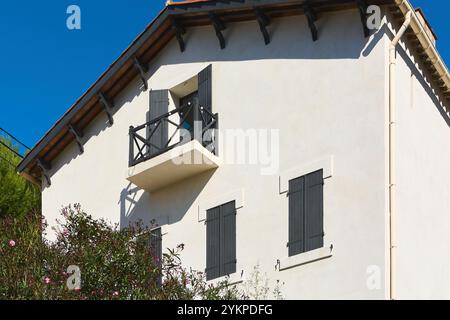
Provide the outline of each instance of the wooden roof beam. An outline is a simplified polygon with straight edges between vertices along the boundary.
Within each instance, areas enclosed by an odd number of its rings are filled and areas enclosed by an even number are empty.
[[[226,26],[220,18],[213,12],[209,12],[208,15],[214,27],[218,41],[219,39],[220,48],[223,49],[227,46],[226,45],[225,39],[222,33],[226,28]]]
[[[104,110],[107,115],[110,125],[113,125],[114,121],[111,111],[113,107],[109,100],[108,100],[102,92],[99,92],[98,95],[99,100]]]
[[[363,29],[364,35],[366,38],[370,36],[370,31],[367,25],[367,17],[368,19],[367,12],[368,6],[366,0],[356,0],[360,15],[362,26],[363,24]]]
[[[146,74],[148,71],[148,67],[145,65],[135,56],[133,59],[135,68],[137,69],[140,77],[145,89],[145,91],[148,90],[148,84],[146,78]]]
[[[51,164],[48,163],[43,160],[44,159],[38,158],[36,161],[37,166],[41,169],[43,177],[45,178],[48,186],[51,186],[51,182],[49,172],[51,169]]]
[[[174,16],[170,16],[170,18],[172,25],[173,30],[174,28],[176,38],[179,44],[180,50],[182,52],[186,51],[185,50],[185,43],[183,37],[183,36],[186,32],[186,30],[177,20]]]
[[[310,28],[311,33],[313,41],[317,41],[318,39],[318,31],[316,25],[315,27],[315,23],[317,20],[317,16],[316,14],[309,3],[309,2],[304,5],[304,11],[307,18],[309,28]]]
[[[266,27],[270,24],[270,20],[267,15],[263,12],[261,8],[255,7],[254,10],[260,29],[261,32],[263,36],[265,44],[268,45],[270,42],[270,36],[268,32]]]
[[[84,153],[84,147],[82,142],[82,138],[84,135],[82,131],[72,124],[69,124],[68,127],[69,131],[71,132],[75,139],[81,154]]]

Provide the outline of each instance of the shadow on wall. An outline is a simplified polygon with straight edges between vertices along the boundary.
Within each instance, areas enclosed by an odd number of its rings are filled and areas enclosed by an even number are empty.
[[[109,122],[108,118],[104,112],[100,112],[87,128],[84,129],[84,136],[82,139],[82,145],[84,146],[94,138],[99,136],[108,129],[111,125]],[[122,107],[128,103],[130,103],[143,93],[143,85],[139,79],[134,79],[130,85],[129,85],[127,90],[121,91],[127,95],[122,94],[118,100],[113,102],[112,117],[116,120],[114,116]],[[57,159],[52,162],[52,168],[50,172],[50,180],[54,174],[77,158],[82,156],[86,156],[86,154],[82,154],[75,142],[72,142]],[[128,153],[124,151],[124,162],[128,163]],[[128,131],[124,133],[124,139],[128,140]],[[104,154],[105,158],[105,161],[108,161],[109,154]],[[108,143],[114,144],[114,140]],[[102,160],[98,158],[98,153],[97,156],[97,161]],[[49,188],[45,184],[44,189]],[[127,131],[128,129],[128,123],[127,125]]]
[[[418,68],[417,64],[413,61],[411,59],[408,55],[403,48],[398,48],[397,51],[404,60],[410,69],[412,73],[417,80],[425,91],[442,117],[446,123],[450,128],[450,115],[445,112],[444,106],[439,99],[428,82],[425,79],[421,72]]]
[[[135,187],[130,183],[127,187],[123,189],[120,195],[120,228],[124,228],[136,222],[141,221],[146,225],[149,225],[151,221],[155,221],[158,226],[162,226],[172,224],[181,221],[189,210],[193,210],[197,212],[196,200],[203,189],[211,178],[216,169],[213,169],[194,178],[190,178],[151,194],[139,188]]]
[[[177,41],[173,38],[159,56],[154,59],[154,63],[150,65],[147,80],[162,66],[217,61],[236,61],[278,59],[302,59],[309,60],[332,59],[359,59],[362,55],[367,57],[386,31],[381,29],[376,32],[375,37],[369,38],[364,37],[358,10],[349,10],[340,12],[320,15],[316,24],[319,35],[318,41],[313,42],[306,17],[302,16],[274,19],[267,28],[271,39],[269,45],[265,46],[257,21],[249,21],[231,25],[224,31],[227,47],[221,51],[212,26],[189,29],[184,37],[186,44],[186,52],[180,53]],[[132,101],[144,91],[141,81],[136,78],[122,93],[126,93],[113,103],[113,117],[123,106]],[[108,119],[104,113],[100,113],[84,133],[83,146],[94,137],[98,136],[110,126]],[[66,149],[66,154],[52,164],[53,168],[50,174],[50,180],[52,175],[80,155],[78,148]],[[148,115],[142,114],[142,124],[148,120]],[[128,130],[124,134],[124,138],[128,138]],[[124,152],[124,158],[128,154]],[[252,42],[252,46],[247,45]]]
[[[434,91],[430,84],[426,81],[427,74],[419,69],[419,64],[411,59],[409,55],[402,46],[397,46],[396,51],[398,55],[400,55],[410,69],[411,73],[420,84],[431,100],[445,122],[450,128],[450,114],[446,113],[444,104],[440,100],[438,96]],[[383,26],[378,33],[385,34],[389,37],[390,41],[394,40],[394,35],[387,25],[383,25]],[[377,36],[374,37],[377,38]]]
[[[372,35],[382,33],[374,39],[370,37],[365,38],[358,10],[350,10],[320,15],[316,24],[318,35],[318,41],[313,41],[306,17],[302,16],[296,16],[273,19],[267,29],[270,35],[270,43],[265,45],[258,23],[254,21],[248,21],[230,25],[222,32],[226,43],[225,49],[221,50],[212,26],[206,26],[189,29],[183,37],[186,47],[185,52],[181,53],[178,48],[178,44],[175,38],[171,40],[163,51],[156,59],[164,64],[196,63],[213,61],[226,62],[251,60],[284,59],[326,60],[331,59],[359,59],[362,55],[367,56],[381,38],[383,30],[372,31]],[[150,67],[149,73],[153,74],[158,68],[159,63]],[[370,48],[368,44],[371,39],[376,41]]]

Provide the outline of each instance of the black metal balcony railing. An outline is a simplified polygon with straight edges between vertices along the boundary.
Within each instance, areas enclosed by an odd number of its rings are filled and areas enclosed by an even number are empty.
[[[208,110],[197,105],[187,105],[175,109],[163,115],[137,127],[130,126],[129,133],[130,142],[129,157],[129,165],[130,167],[155,157],[187,142],[197,139],[206,148],[215,155],[216,153],[216,147],[214,129],[217,129],[218,121],[218,114],[213,114]],[[193,119],[192,123],[194,126],[186,125],[189,119]]]

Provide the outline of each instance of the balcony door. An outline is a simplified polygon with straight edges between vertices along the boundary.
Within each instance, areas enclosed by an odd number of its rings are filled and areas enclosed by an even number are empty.
[[[180,127],[183,129],[180,134],[180,142],[184,144],[185,143],[191,141],[194,137],[194,120],[199,119],[198,115],[199,105],[199,98],[198,91],[190,94],[184,97],[180,98],[179,106],[181,110],[180,115]]]

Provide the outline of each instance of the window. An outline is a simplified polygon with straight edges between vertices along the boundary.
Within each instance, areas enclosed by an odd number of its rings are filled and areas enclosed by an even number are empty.
[[[159,155],[178,145],[191,141],[194,137],[193,131],[195,122],[199,120],[203,129],[215,129],[217,126],[217,116],[212,113],[212,66],[210,65],[199,73],[196,77],[170,89],[155,90],[151,90],[149,94],[150,100],[150,106],[148,114],[148,120],[146,124],[132,129],[130,148],[130,167],[138,163]],[[216,152],[212,139],[208,139],[209,130],[206,132],[200,132],[198,139],[205,147],[210,146],[210,152]],[[173,132],[181,128],[184,129],[180,136],[180,139],[174,138]],[[179,106],[175,110],[172,102],[173,98],[179,99]],[[146,130],[146,138],[140,135]],[[178,124],[176,117],[179,117],[180,121]],[[134,147],[138,148],[136,154]]]
[[[288,193],[289,203],[289,239],[288,246],[289,256],[293,256],[302,253],[323,247],[323,240],[324,236],[323,225],[323,170],[320,170],[289,181],[289,189]]]
[[[194,121],[196,117],[197,113],[198,106],[199,104],[198,91],[181,98],[180,99],[179,108],[183,109],[180,113],[180,122],[181,120],[180,127],[187,131],[182,132],[182,137],[181,135],[182,142],[187,142],[191,140],[194,136]],[[186,136],[183,135],[186,134]]]
[[[206,274],[207,280],[210,280],[231,274],[236,272],[236,201],[232,201],[214,208],[207,210],[206,224],[207,234],[207,248],[206,261],[207,259]]]

